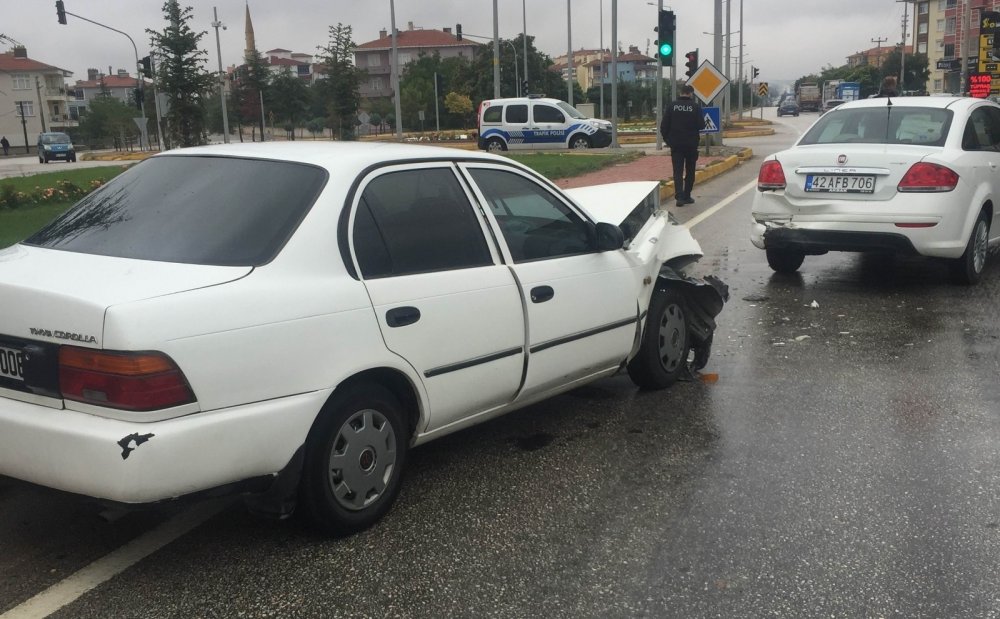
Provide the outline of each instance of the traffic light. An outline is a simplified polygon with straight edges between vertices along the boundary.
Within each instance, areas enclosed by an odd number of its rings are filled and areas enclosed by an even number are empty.
[[[687,68],[685,74],[689,80],[694,74],[698,67],[699,57],[698,49],[685,54],[686,58],[685,68]]]
[[[150,56],[146,56],[141,59],[142,71],[143,76],[147,78],[152,78],[152,65]]]
[[[658,24],[655,30],[657,33],[657,55],[662,66],[674,66],[675,33],[676,25],[674,12],[667,10],[660,10],[658,17]]]
[[[456,23],[456,37],[458,41],[463,41],[462,26],[459,22],[457,25]]]
[[[56,0],[57,17],[58,23],[63,25],[67,24],[66,14],[64,4],[64,0]]]
[[[141,88],[137,88],[133,90],[134,100],[137,108],[142,109],[142,105],[144,98],[144,93]]]
[[[756,80],[759,74],[759,69],[755,67],[751,67],[752,69],[752,80]]]
[[[522,83],[522,92],[525,97],[528,93],[528,90],[529,84],[527,79],[524,79]]]

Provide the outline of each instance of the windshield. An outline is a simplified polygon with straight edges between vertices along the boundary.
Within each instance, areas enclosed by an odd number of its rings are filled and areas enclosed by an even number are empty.
[[[207,156],[163,156],[152,158],[131,168],[79,202],[74,207],[27,239],[24,244],[83,253],[147,260],[225,266],[259,266],[273,259],[306,214],[326,182],[327,174],[322,168],[291,162]]]
[[[950,110],[940,108],[908,107],[896,105],[891,107],[871,107],[847,109],[839,106],[821,117],[800,140],[799,145],[847,143],[901,144],[916,144],[943,147],[953,115]]]
[[[71,143],[70,137],[66,134],[60,133],[58,134],[42,134],[41,139],[42,144],[66,144]]]
[[[585,119],[586,117],[579,112],[576,108],[563,101],[559,101],[557,104],[566,114],[572,118],[579,119]]]

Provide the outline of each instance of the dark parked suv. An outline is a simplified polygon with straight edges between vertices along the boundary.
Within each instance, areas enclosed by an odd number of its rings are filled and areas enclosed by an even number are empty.
[[[779,105],[777,112],[777,116],[780,117],[784,115],[792,115],[797,117],[800,111],[797,102],[791,99],[787,99]]]

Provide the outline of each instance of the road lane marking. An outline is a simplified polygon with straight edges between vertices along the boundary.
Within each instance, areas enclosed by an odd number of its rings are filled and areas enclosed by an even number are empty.
[[[696,225],[709,217],[718,211],[727,206],[749,190],[755,188],[758,180],[754,179],[738,190],[712,207],[696,216],[684,223],[684,226],[691,230]]]
[[[233,502],[224,500],[205,503],[179,514],[107,555],[97,560],[17,606],[0,615],[0,619],[33,619],[46,617],[77,600],[84,594],[109,580],[143,559],[189,532],[229,506]]]

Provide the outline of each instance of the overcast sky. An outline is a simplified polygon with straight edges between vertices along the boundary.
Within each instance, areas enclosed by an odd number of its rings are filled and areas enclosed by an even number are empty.
[[[743,0],[744,64],[760,67],[760,81],[793,80],[829,65],[841,66],[849,54],[876,46],[872,39],[888,39],[887,46],[901,40],[903,3],[892,0]],[[125,68],[134,73],[134,53],[124,36],[70,16],[68,25],[58,25],[53,0],[0,0],[0,33],[25,44],[30,58],[74,72],[73,80],[86,78],[88,68]],[[280,48],[312,54],[328,41],[328,27],[340,22],[353,27],[355,44],[377,39],[379,30],[390,26],[390,0],[248,0],[259,51]],[[522,31],[522,6],[526,7],[527,30],[539,49],[553,57],[567,52],[567,2],[563,0],[498,0],[499,36],[510,39]],[[464,33],[492,36],[493,0],[395,0],[396,24],[402,31],[410,21],[417,27],[441,29],[462,22]],[[68,11],[128,33],[135,40],[140,58],[150,50],[146,28],[163,30],[162,0],[64,0]],[[192,29],[208,31],[201,44],[208,53],[207,69],[217,69],[213,6],[228,29],[219,31],[224,66],[240,63],[244,47],[245,0],[182,0],[181,6],[193,6]],[[683,53],[699,47],[702,59],[713,60],[714,0],[663,0],[677,15],[678,74],[683,74]],[[618,40],[624,50],[633,45],[652,54],[657,4],[652,0],[618,0]],[[599,48],[601,33],[601,0],[571,0],[572,48]],[[740,0],[732,0],[731,24],[734,67],[739,52]],[[604,46],[611,48],[611,0],[603,0]],[[723,32],[726,28],[726,2],[723,2]],[[9,44],[0,40],[0,50],[9,51]]]

